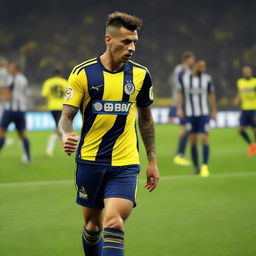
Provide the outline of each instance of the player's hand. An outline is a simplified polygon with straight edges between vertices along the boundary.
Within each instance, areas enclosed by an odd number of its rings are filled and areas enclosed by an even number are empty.
[[[147,183],[145,184],[145,188],[150,192],[154,190],[155,189],[160,178],[160,176],[157,165],[155,161],[151,161],[153,162],[150,162],[148,167],[147,168],[146,172],[147,178]]]
[[[177,109],[177,117],[178,115],[179,119],[183,119],[184,117],[184,113],[182,109]]]
[[[76,133],[72,132],[64,134],[62,140],[64,152],[68,154],[69,155],[70,155],[76,151],[78,144],[78,137]]]

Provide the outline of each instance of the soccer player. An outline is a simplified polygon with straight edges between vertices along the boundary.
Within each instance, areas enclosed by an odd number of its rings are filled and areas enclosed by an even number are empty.
[[[9,100],[5,103],[4,110],[0,127],[0,150],[4,147],[6,132],[9,125],[13,122],[15,125],[19,136],[22,141],[23,149],[23,154],[22,161],[25,163],[30,163],[31,160],[30,155],[30,146],[28,138],[26,136],[25,131],[26,125],[25,116],[27,101],[27,90],[28,82],[25,76],[21,72],[18,63],[11,63],[9,66],[9,71],[12,76],[12,80],[8,86],[9,93]]]
[[[46,154],[51,157],[53,156],[54,151],[56,143],[58,137],[57,132],[57,128],[59,120],[60,120],[63,101],[63,99],[67,86],[68,85],[67,80],[62,77],[62,74],[60,69],[56,69],[54,72],[54,76],[51,78],[47,79],[44,83],[42,87],[41,96],[47,98],[47,102],[48,110],[52,112],[51,113],[56,125],[56,129],[53,134],[49,137],[46,150]]]
[[[184,75],[180,74],[179,79],[180,84],[178,97],[177,102],[177,113],[180,118],[186,117],[186,127],[189,132],[189,134],[191,145],[191,155],[195,170],[195,174],[199,174],[203,177],[209,176],[208,164],[209,154],[208,134],[209,130],[209,126],[210,116],[212,119],[216,119],[216,100],[215,95],[214,88],[211,77],[205,73],[206,68],[206,64],[204,60],[197,60],[192,70],[192,73],[184,73]],[[197,146],[197,135],[200,134],[200,139],[202,146],[203,158],[203,163],[200,169],[199,164]],[[185,114],[183,111],[183,102],[185,105]]]
[[[139,18],[120,12],[114,12],[107,17],[105,39],[106,49],[104,53],[98,57],[84,62],[74,68],[69,78],[69,83],[62,112],[59,128],[65,152],[69,155],[76,151],[77,170],[76,174],[77,194],[77,203],[81,205],[85,222],[82,237],[85,256],[124,256],[124,223],[131,213],[135,203],[137,179],[140,170],[135,123],[136,111],[138,109],[138,121],[141,135],[146,149],[148,160],[148,166],[146,171],[147,181],[145,188],[151,191],[156,188],[159,178],[159,173],[156,161],[154,135],[154,127],[150,109],[153,99],[151,78],[148,69],[130,60],[135,50],[135,46],[138,40],[137,30],[141,27],[142,22]],[[77,137],[72,128],[72,120],[80,108],[83,118],[83,124],[79,146]],[[104,239],[100,238],[102,229]]]
[[[171,116],[172,114],[171,113],[176,113],[177,96],[177,92],[179,87],[179,83],[178,79],[180,74],[184,74],[186,72],[191,72],[192,66],[193,66],[195,61],[195,57],[193,53],[191,52],[184,52],[182,56],[182,63],[176,66],[174,70],[171,78],[172,92],[172,97],[174,105],[171,107],[170,114]],[[174,163],[180,165],[187,166],[191,165],[190,161],[185,158],[184,156],[187,143],[188,139],[188,133],[186,129],[186,122],[185,118],[181,118],[180,121],[179,137],[177,153],[176,154],[173,161]]]
[[[4,103],[5,99],[9,97],[7,95],[8,93],[8,92],[6,88],[9,80],[10,79],[10,75],[8,71],[8,64],[7,60],[2,57],[0,57],[0,121],[1,123],[1,118],[3,113]]]
[[[253,72],[251,66],[244,66],[242,70],[243,78],[241,78],[237,81],[238,93],[237,97],[236,97],[235,101],[238,105],[241,101],[241,108],[240,123],[239,132],[242,137],[250,146],[247,152],[248,156],[253,156],[256,152],[256,78],[253,77]],[[254,140],[251,140],[246,130],[246,126],[251,126],[253,130],[254,134]]]

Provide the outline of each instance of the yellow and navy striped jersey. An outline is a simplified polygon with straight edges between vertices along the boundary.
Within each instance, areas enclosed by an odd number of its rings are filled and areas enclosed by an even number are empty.
[[[152,85],[151,79],[148,69],[136,63],[130,61],[124,64],[122,68],[117,72],[109,72],[102,64],[99,57],[87,61],[75,67],[70,76],[68,82],[68,86],[64,102],[64,105],[69,105],[76,108],[80,108],[83,119],[83,126],[81,132],[81,137],[77,152],[76,161],[82,163],[92,163],[109,166],[122,166],[126,165],[139,164],[139,155],[137,147],[137,140],[135,124],[136,112],[137,107],[141,108],[149,106],[153,102]]]
[[[46,97],[47,99],[47,104],[48,108],[50,111],[55,110],[62,110],[63,100],[64,95],[68,84],[67,80],[61,77],[54,77],[46,80],[43,85],[41,93],[42,97]]]
[[[237,82],[237,84],[239,92],[241,99],[241,109],[244,110],[256,110],[256,78],[250,78],[248,79],[244,78],[240,78]]]

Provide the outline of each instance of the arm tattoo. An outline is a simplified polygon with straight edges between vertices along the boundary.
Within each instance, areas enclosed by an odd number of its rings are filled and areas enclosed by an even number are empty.
[[[59,122],[58,127],[58,131],[60,136],[61,136],[62,138],[63,134],[68,133],[73,131],[73,120],[78,111],[78,109],[72,107],[66,106],[64,104],[62,111],[62,115]]]
[[[147,155],[149,161],[151,161],[156,160],[155,151],[155,139],[154,124],[150,109],[150,107],[147,107],[143,108],[139,108],[138,111],[139,117],[138,121],[141,135],[143,140]]]

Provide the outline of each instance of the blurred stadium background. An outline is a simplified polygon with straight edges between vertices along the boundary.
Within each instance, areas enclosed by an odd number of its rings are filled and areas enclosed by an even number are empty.
[[[0,30],[0,43],[1,55],[15,59],[19,58],[23,66],[23,70],[29,79],[33,95],[31,99],[31,109],[38,109],[42,100],[39,95],[40,87],[45,78],[49,77],[56,66],[63,68],[67,77],[74,65],[97,55],[104,50],[103,38],[106,15],[114,10],[121,10],[133,13],[143,18],[144,22],[144,28],[140,35],[140,39],[134,59],[137,63],[142,63],[150,69],[155,84],[156,96],[161,99],[156,101],[157,105],[169,105],[171,92],[168,79],[173,69],[180,61],[182,53],[187,50],[193,51],[197,57],[205,59],[208,65],[208,71],[213,77],[215,84],[220,108],[224,109],[232,107],[232,100],[236,92],[236,81],[239,76],[243,64],[250,64],[256,70],[256,42],[255,15],[256,3],[252,0],[217,1],[219,0],[205,1],[201,0],[183,1],[164,0],[160,1],[134,1],[124,2],[115,0],[105,1],[82,0],[68,1],[59,0],[45,1],[26,0],[21,2],[17,0],[8,1],[2,0],[0,12],[1,17]]]
[[[256,2],[252,0],[175,1],[171,0],[154,1],[78,0],[71,1],[1,0],[0,15],[0,55],[17,60],[22,64],[22,69],[30,84],[29,111],[31,116],[36,111],[45,111],[46,107],[40,95],[41,86],[44,80],[52,75],[54,67],[62,67],[67,78],[73,66],[104,51],[104,24],[107,14],[115,10],[125,11],[143,17],[144,23],[134,60],[148,67],[151,71],[155,87],[155,120],[162,124],[167,120],[167,109],[171,103],[171,90],[168,81],[173,68],[180,62],[181,54],[187,50],[193,51],[197,58],[204,58],[208,65],[208,72],[212,75],[216,88],[219,110],[227,112],[239,109],[232,104],[236,91],[236,81],[240,76],[242,64],[250,64],[256,72],[256,39],[255,18]],[[138,198],[139,205],[127,225],[126,255],[135,256],[145,255],[150,256],[256,256],[256,250],[256,205],[256,157],[248,158],[246,154],[247,145],[238,136],[236,128],[213,129],[210,138],[212,151],[210,166],[211,175],[207,180],[192,176],[190,168],[176,166],[171,162],[175,152],[178,133],[178,127],[172,124],[156,125],[158,162],[162,177],[159,188],[153,193],[147,193],[143,188],[145,179],[144,170],[141,175]],[[59,144],[54,158],[50,159],[45,154],[45,145],[50,132],[41,130],[48,130],[53,125],[46,117],[31,125],[30,137],[32,146],[32,164],[24,165],[18,161],[22,152],[15,133],[11,132],[8,136],[14,139],[14,144],[4,148],[0,155],[0,256],[83,255],[80,240],[82,221],[79,207],[74,204],[75,193],[72,181],[75,167],[73,157],[65,157]],[[237,114],[231,116],[231,126],[237,126]],[[146,160],[142,149],[142,168],[144,169]],[[141,226],[140,233],[136,228]],[[77,128],[80,124],[78,119]]]

